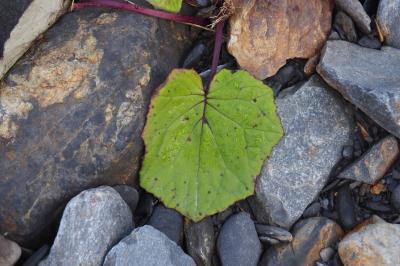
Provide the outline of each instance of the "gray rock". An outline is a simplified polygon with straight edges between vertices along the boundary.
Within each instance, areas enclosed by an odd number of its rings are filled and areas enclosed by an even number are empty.
[[[20,246],[16,243],[12,241],[7,239],[1,235],[0,236],[0,265],[3,266],[13,266],[19,259],[21,255],[21,250]]]
[[[215,248],[215,239],[214,226],[211,218],[209,217],[196,223],[192,222],[185,223],[185,236],[186,246],[188,253],[194,260],[198,266],[207,266],[212,265],[212,258],[214,254]]]
[[[352,139],[352,118],[343,102],[338,95],[318,78],[315,76],[296,91],[289,94],[284,98],[276,100],[277,108],[285,133],[284,137],[274,149],[269,158],[265,163],[256,183],[256,200],[252,202],[257,220],[266,223],[277,225],[288,228],[301,216],[304,210],[313,200],[325,184],[333,167],[341,158],[341,153],[344,145],[350,144]]]
[[[382,45],[380,41],[377,38],[365,35],[365,36],[362,37],[357,43],[361,46],[368,48],[375,49],[380,49]]]
[[[387,266],[400,265],[400,255],[399,251],[400,233],[400,225],[387,223],[375,215],[368,223],[356,231],[348,234],[339,244],[339,254],[342,261],[345,266],[361,265],[364,266]]]
[[[256,230],[260,240],[262,243],[269,244],[273,245],[282,243],[291,242],[293,238],[291,233],[283,228],[261,224],[256,224]]]
[[[351,18],[345,13],[341,11],[340,11],[335,15],[334,22],[334,26],[336,30],[340,35],[342,39],[346,39],[351,42],[356,42],[358,38],[354,23],[353,22]]]
[[[189,27],[134,13],[91,8],[68,13],[44,34],[40,42],[17,63],[0,84],[0,174],[0,232],[21,243],[40,238],[40,234],[59,214],[56,210],[61,207],[71,198],[83,190],[101,185],[131,184],[135,182],[143,150],[141,135],[150,98],[154,89],[162,83],[173,68],[177,67],[183,53],[191,41]]]
[[[317,71],[324,79],[327,83],[336,89],[348,100],[360,109],[381,126],[397,137],[400,137],[400,50],[389,47],[382,47],[382,50],[378,50],[365,48],[343,41],[328,41],[326,46],[322,54],[320,63],[317,67]]]
[[[176,211],[172,209],[166,208],[163,204],[158,204],[155,208],[147,224],[162,232],[173,241],[179,245],[180,245],[183,238],[183,216]]]
[[[217,249],[222,265],[227,266],[252,266],[257,264],[262,251],[261,243],[258,238],[254,223],[251,219],[249,214],[242,212],[230,217],[223,225],[219,234],[217,242]]]
[[[393,207],[400,213],[400,184],[396,186],[392,192],[391,196],[390,201]]]
[[[109,251],[105,259],[103,266],[150,266],[194,266],[196,265],[190,256],[186,255],[179,246],[162,233],[151,226],[146,225],[136,229],[129,235],[122,240]]]
[[[139,194],[136,189],[130,186],[124,185],[118,185],[113,187],[120,195],[128,205],[129,206],[132,213],[134,213],[139,200]]]
[[[397,48],[400,48],[400,0],[380,0],[377,13],[377,20],[385,38],[385,42],[390,46]]]
[[[395,162],[399,156],[399,149],[397,140],[392,136],[388,136],[376,144],[364,154],[358,160],[351,164],[347,167],[340,173],[339,172],[338,178],[350,179],[362,182],[369,184],[374,184],[381,179]]]
[[[75,197],[67,204],[62,217],[58,232],[47,258],[40,263],[39,266],[76,266],[74,265],[96,266],[101,265],[105,256],[112,246],[129,233],[133,229],[131,212],[128,206],[116,191],[110,187],[105,186],[87,190],[82,192]]]
[[[308,266],[315,265],[316,261],[320,259],[320,252],[326,248],[335,245],[340,240],[343,235],[343,230],[335,222],[324,217],[315,217],[303,220],[302,220],[295,225],[293,229],[293,241],[290,243],[269,247],[264,253],[259,265],[266,266]]]
[[[337,6],[351,17],[361,31],[367,34],[371,32],[371,20],[359,0],[335,0]]]

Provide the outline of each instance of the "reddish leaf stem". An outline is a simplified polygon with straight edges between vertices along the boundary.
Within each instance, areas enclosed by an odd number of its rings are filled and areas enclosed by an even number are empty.
[[[73,10],[77,10],[89,7],[99,7],[120,9],[160,18],[177,22],[191,25],[195,25],[205,27],[209,24],[209,21],[206,19],[198,17],[181,15],[152,9],[145,8],[133,3],[128,3],[120,2],[113,0],[85,0],[82,2],[73,4]]]
[[[211,82],[217,71],[222,44],[223,40],[223,30],[225,22],[221,21],[217,23],[215,33],[215,40],[213,54],[211,70],[208,80],[206,88],[206,93],[208,92]]]

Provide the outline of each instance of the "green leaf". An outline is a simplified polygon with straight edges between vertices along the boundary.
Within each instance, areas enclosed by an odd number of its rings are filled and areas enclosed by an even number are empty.
[[[152,4],[155,8],[164,10],[170,12],[176,13],[180,11],[182,4],[182,0],[147,0],[148,2]]]
[[[153,98],[143,136],[146,147],[146,152],[140,175],[140,183],[142,187],[162,200],[167,207],[174,208],[186,216],[196,221],[225,209],[236,201],[252,195],[254,190],[254,181],[261,169],[263,162],[283,135],[283,130],[276,112],[272,90],[246,72],[240,71],[233,73],[227,70],[220,71],[214,78],[210,86],[209,94],[205,94],[200,76],[194,70],[174,70],[169,76],[166,82]]]

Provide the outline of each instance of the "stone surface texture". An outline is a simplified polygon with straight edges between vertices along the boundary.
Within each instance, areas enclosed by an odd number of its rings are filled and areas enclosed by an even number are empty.
[[[32,45],[36,39],[50,27],[67,11],[71,4],[71,0],[54,0],[50,1],[44,0],[25,0],[11,1],[3,0],[0,4],[1,9],[0,14],[0,22],[2,26],[1,32],[0,47],[0,77],[0,81],[7,72],[17,61]],[[3,48],[3,40],[5,42]]]
[[[383,139],[375,145],[358,159],[358,160],[347,167],[338,175],[338,178],[350,179],[363,182],[369,184],[373,184],[380,180],[383,177],[396,161],[399,156],[399,149],[397,140],[392,135]]]
[[[376,216],[371,219],[371,223],[363,226],[358,231],[348,234],[339,244],[339,254],[342,261],[345,266],[387,266],[400,265],[400,255],[399,251],[400,233],[400,224],[390,224]]]
[[[21,250],[20,246],[16,243],[12,241],[5,238],[4,236],[0,235],[0,265],[3,266],[13,266],[17,262],[21,255]]]
[[[241,67],[245,69],[259,79],[264,79],[273,75],[285,64],[287,59],[294,58],[310,58],[317,54],[322,47],[329,34],[331,26],[332,9],[333,5],[331,0],[296,0],[292,1],[286,0],[277,1],[273,0],[267,0],[263,1],[255,0],[233,0],[232,3],[235,7],[235,12],[229,21],[230,29],[230,38],[228,44],[228,50],[236,59]]]
[[[393,47],[400,49],[400,0],[380,0],[377,13],[377,20],[384,36],[386,44]]]
[[[371,20],[367,13],[363,7],[359,0],[335,0],[336,4],[339,8],[340,9],[346,12],[353,20],[357,26],[363,33],[367,34],[371,32]]]
[[[287,95],[276,100],[277,108],[284,129],[285,135],[266,161],[256,182],[256,196],[253,204],[258,221],[288,228],[300,217],[305,209],[313,200],[325,184],[333,167],[341,158],[341,152],[344,145],[350,144],[352,140],[353,122],[351,113],[344,102],[337,93],[320,80],[317,76],[313,76],[310,80],[298,89],[294,88],[292,92],[288,89]]]
[[[172,69],[178,66],[180,58],[190,41],[189,27],[138,14],[90,8],[67,14],[43,36],[42,40],[17,63],[0,85],[0,233],[8,233],[10,239],[27,242],[38,236],[57,213],[57,209],[82,190],[101,185],[134,184],[143,148],[141,135],[148,103],[153,90],[162,83]]]
[[[236,265],[256,266],[262,251],[262,247],[257,234],[254,223],[251,219],[249,214],[243,212],[236,214],[231,216],[226,220],[221,229],[217,241],[217,249],[222,265],[227,266],[238,266]]]
[[[287,266],[291,265],[300,266],[308,266],[315,265],[316,261],[320,259],[320,251],[328,247],[333,246],[343,237],[343,231],[338,224],[333,221],[323,217],[313,217],[301,221],[294,226],[293,231],[294,238],[292,242],[287,244],[272,246],[265,251],[259,265],[268,266]]]
[[[380,50],[366,48],[344,41],[328,41],[326,46],[322,54],[321,61],[317,67],[317,71],[327,83],[336,89],[349,101],[364,112],[377,123],[396,137],[400,137],[400,49],[396,49],[389,47],[384,47]]]
[[[58,232],[47,258],[40,263],[39,266],[76,266],[74,265],[96,266],[101,265],[109,249],[130,232],[133,228],[131,211],[128,206],[116,191],[110,187],[103,186],[98,188],[87,190],[82,192],[75,197],[67,204],[62,217]]]
[[[129,235],[122,240],[109,251],[104,262],[103,266],[130,266],[135,265],[158,266],[194,266],[196,265],[192,258],[183,252],[179,246],[158,230],[148,225],[136,229]]]

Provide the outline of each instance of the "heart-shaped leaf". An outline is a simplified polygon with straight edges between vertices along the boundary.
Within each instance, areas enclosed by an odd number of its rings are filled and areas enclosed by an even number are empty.
[[[155,7],[155,8],[175,13],[180,11],[182,4],[182,0],[146,0],[151,4]]]
[[[210,86],[209,92],[205,93],[200,76],[194,70],[174,70],[165,83],[153,98],[143,136],[146,147],[146,152],[140,175],[140,183],[142,187],[162,200],[167,207],[174,208],[186,216],[196,221],[225,209],[236,201],[252,195],[254,190],[254,180],[259,173],[264,161],[284,133],[276,113],[272,90],[246,72],[240,71],[233,73],[227,70],[220,71],[214,78]]]

